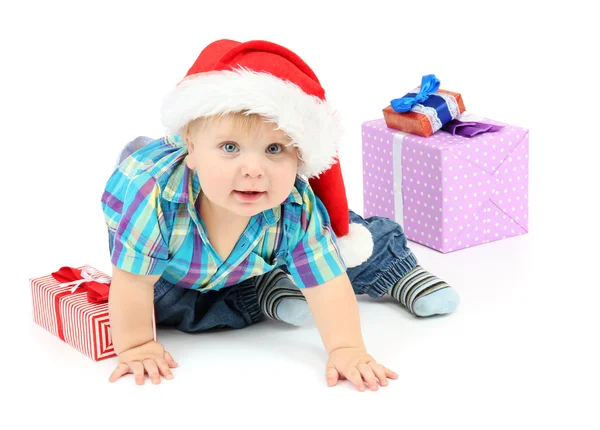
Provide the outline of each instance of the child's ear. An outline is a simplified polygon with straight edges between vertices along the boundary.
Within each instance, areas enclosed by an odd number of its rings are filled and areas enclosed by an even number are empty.
[[[194,155],[193,156],[194,149],[194,145],[191,139],[190,132],[189,133],[189,128],[187,125],[184,127],[183,134],[183,138],[185,142],[188,152],[188,154],[186,157],[186,163],[189,168],[193,170],[195,168]]]
[[[187,147],[189,152],[193,152],[193,144],[191,138],[191,134],[189,124],[186,124],[183,128],[181,135]]]
[[[190,154],[194,152],[194,145],[192,141],[189,137],[185,137],[184,139],[187,149]]]
[[[188,153],[185,160],[187,165],[189,169],[194,170],[195,168],[195,161],[194,148],[193,144],[190,140],[186,138],[185,140],[188,149]]]
[[[191,170],[195,170],[195,165],[194,156],[190,153],[189,152],[186,156],[185,160],[187,167]]]

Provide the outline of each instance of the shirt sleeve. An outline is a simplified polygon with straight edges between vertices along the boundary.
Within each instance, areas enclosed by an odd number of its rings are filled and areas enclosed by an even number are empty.
[[[303,204],[300,219],[300,223],[290,247],[290,251],[287,255],[287,267],[292,277],[299,288],[306,288],[320,285],[333,279],[342,274],[347,270],[340,253],[336,238],[331,226],[330,218],[325,207],[308,185],[302,193]]]
[[[168,244],[165,240],[162,233],[166,226],[159,199],[160,193],[160,188],[152,176],[144,174],[131,179],[123,196],[121,216],[116,227],[113,248],[111,255],[111,262],[117,267],[125,271],[140,275],[161,275],[168,264],[169,252]]]

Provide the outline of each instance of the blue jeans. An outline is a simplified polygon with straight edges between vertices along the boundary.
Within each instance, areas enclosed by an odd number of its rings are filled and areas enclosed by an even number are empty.
[[[157,325],[166,325],[174,327],[181,331],[193,333],[218,328],[226,328],[239,329],[263,320],[265,316],[259,306],[255,285],[259,277],[250,278],[236,285],[216,291],[201,292],[179,287],[165,280],[161,277],[154,287],[155,316]],[[366,294],[371,297],[378,298],[384,295],[393,285],[418,264],[416,258],[407,245],[407,241],[401,226],[391,219],[376,216],[365,219],[349,210],[350,222],[363,224],[371,233],[374,243],[373,253],[367,261],[356,267],[346,269],[355,295]],[[126,146],[119,158],[119,162],[132,152],[153,139],[140,137]],[[112,254],[113,234],[109,230],[109,248]],[[289,274],[285,265],[279,268]]]

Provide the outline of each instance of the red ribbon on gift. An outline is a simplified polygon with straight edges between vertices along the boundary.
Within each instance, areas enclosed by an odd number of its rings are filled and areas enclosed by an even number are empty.
[[[59,293],[55,297],[55,304],[58,333],[60,339],[65,341],[62,321],[59,304],[61,298],[72,294],[87,293],[87,298],[90,303],[104,303],[108,301],[110,284],[110,278],[102,276],[98,276],[94,270],[86,268],[82,269],[77,269],[66,266],[60,268],[57,272],[54,272],[50,275],[63,286],[67,286],[74,285],[73,289]]]

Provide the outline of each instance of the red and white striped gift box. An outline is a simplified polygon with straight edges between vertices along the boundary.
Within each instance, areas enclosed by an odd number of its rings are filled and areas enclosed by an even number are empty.
[[[98,303],[89,303],[85,288],[79,288],[72,292],[72,285],[63,286],[51,275],[30,279],[32,293],[34,322],[92,359],[97,361],[116,356],[111,340],[109,319],[108,302]],[[84,269],[93,274],[93,279],[109,276],[87,264],[76,269]],[[156,341],[156,330],[154,326],[154,338]]]

